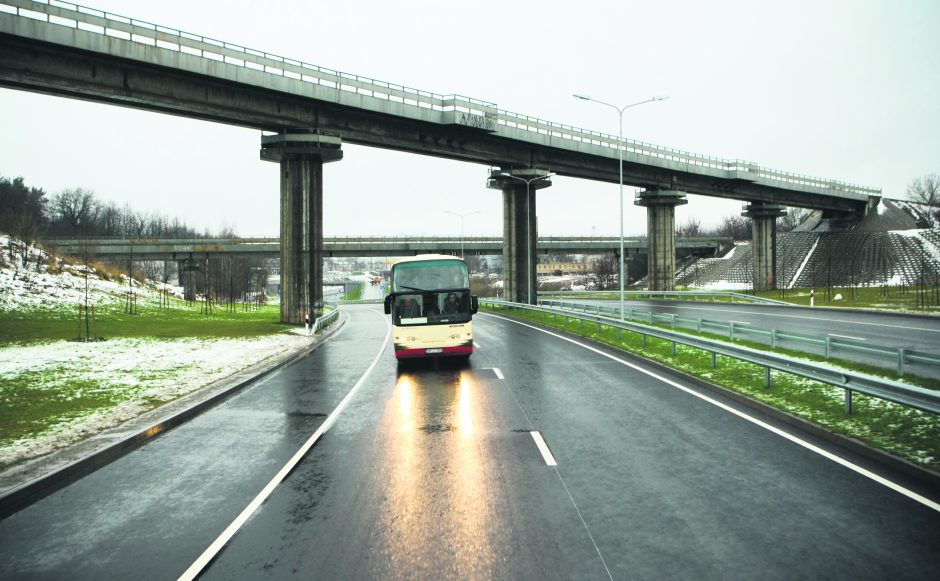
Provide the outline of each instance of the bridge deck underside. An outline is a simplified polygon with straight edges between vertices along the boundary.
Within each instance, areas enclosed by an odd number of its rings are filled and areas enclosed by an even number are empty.
[[[0,86],[125,106],[270,131],[286,127],[313,128],[342,135],[343,142],[390,149],[488,165],[543,167],[561,175],[611,183],[619,182],[617,159],[499,136],[476,128],[416,120],[342,105],[287,92],[250,85],[234,80],[240,75],[226,73],[226,63],[216,63],[220,72],[216,76],[186,71],[0,32]],[[651,189],[675,189],[695,194],[807,207],[848,211],[864,211],[865,201],[813,193],[696,173],[696,167],[646,165],[626,160],[622,173],[625,184]],[[10,15],[0,14],[0,30],[14,29]]]

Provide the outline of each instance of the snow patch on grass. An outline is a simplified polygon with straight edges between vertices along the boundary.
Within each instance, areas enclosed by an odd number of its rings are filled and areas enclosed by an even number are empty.
[[[24,373],[40,373],[44,380],[35,385],[36,389],[54,387],[62,398],[78,397],[92,384],[97,392],[106,391],[115,403],[107,408],[49,418],[49,425],[39,426],[34,436],[0,444],[0,467],[45,454],[122,423],[152,409],[157,403],[171,401],[245,369],[267,358],[298,350],[310,344],[311,338],[299,333],[284,333],[267,337],[244,339],[119,339],[102,342],[80,343],[66,341],[0,348],[0,404],[7,404],[10,394],[4,391],[15,377]]]

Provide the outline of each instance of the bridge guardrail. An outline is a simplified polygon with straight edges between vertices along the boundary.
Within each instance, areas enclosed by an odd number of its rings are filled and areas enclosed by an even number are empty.
[[[91,8],[61,0],[1,0],[0,12],[154,47],[314,85],[326,92],[335,91],[336,101],[351,96],[360,102],[367,97],[409,108],[408,117],[426,118],[429,111],[443,123],[453,124],[460,117],[470,117],[458,123],[501,132],[505,135],[516,133],[515,138],[534,143],[549,143],[556,147],[580,151],[586,146],[602,147],[608,157],[617,158],[623,151],[625,160],[667,167],[681,166],[687,171],[757,182],[776,182],[803,191],[823,190],[859,200],[881,195],[881,189],[762,167],[755,163],[738,159],[730,160],[627,139],[499,109],[495,103],[455,94],[444,95],[330,69],[188,32]]]
[[[771,387],[771,369],[834,386],[843,390],[846,413],[852,413],[852,396],[856,392],[940,415],[940,392],[862,373],[737,345],[626,321],[562,309],[516,303],[480,297],[480,304],[500,308],[516,309],[572,318],[597,324],[599,329],[606,326],[640,334],[645,342],[648,336],[672,342],[673,354],[678,343],[712,353],[712,368],[717,367],[717,355],[723,356],[765,367],[765,388]]]
[[[940,367],[940,356],[903,348],[882,346],[839,337],[803,334],[789,331],[782,331],[774,328],[770,329],[732,322],[726,322],[661,313],[630,308],[625,310],[624,317],[632,319],[644,319],[650,324],[661,322],[692,327],[699,333],[708,328],[728,333],[731,341],[748,334],[770,339],[771,347],[775,349],[782,340],[822,347],[826,359],[830,358],[833,351],[839,350],[877,356],[895,360],[898,377],[903,377],[906,364],[919,364]],[[564,309],[576,310],[577,305],[581,306],[584,313],[593,310],[598,315],[606,312],[619,317],[619,308],[549,300],[539,303]]]
[[[736,299],[743,302],[749,302],[784,305],[791,305],[786,302],[747,294],[728,291],[625,291],[625,295],[641,297],[646,297],[651,300],[655,297],[659,298],[674,297],[682,298],[693,297],[730,298],[732,303]],[[616,293],[619,297],[619,291],[539,291],[538,296],[591,295]]]

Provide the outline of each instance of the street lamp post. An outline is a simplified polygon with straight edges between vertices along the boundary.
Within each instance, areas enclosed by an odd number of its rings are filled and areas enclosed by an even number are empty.
[[[531,251],[533,243],[532,237],[530,209],[531,207],[531,197],[530,186],[531,182],[550,178],[553,174],[551,173],[527,179],[512,175],[506,172],[500,172],[499,176],[524,182],[527,188],[526,207],[527,249],[527,300],[528,304],[532,304],[532,296],[533,292],[532,283],[532,258]]]
[[[625,292],[624,283],[624,229],[623,174],[623,151],[624,147],[622,133],[622,123],[623,113],[626,109],[647,103],[669,99],[668,96],[655,96],[648,99],[621,107],[583,95],[574,94],[573,96],[578,99],[590,101],[611,107],[617,111],[619,116],[618,151],[619,177],[620,209],[620,251],[619,264],[620,308],[620,318],[624,321],[624,296]]]
[[[443,212],[459,217],[460,219],[461,229],[460,240],[461,258],[464,259],[464,218],[467,216],[480,213],[479,210],[466,213],[459,213],[451,211],[446,210]]]

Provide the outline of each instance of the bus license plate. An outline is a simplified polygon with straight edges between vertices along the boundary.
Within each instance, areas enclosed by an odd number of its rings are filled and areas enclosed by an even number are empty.
[[[429,348],[425,350],[427,354],[442,353],[443,349],[441,348]]]

